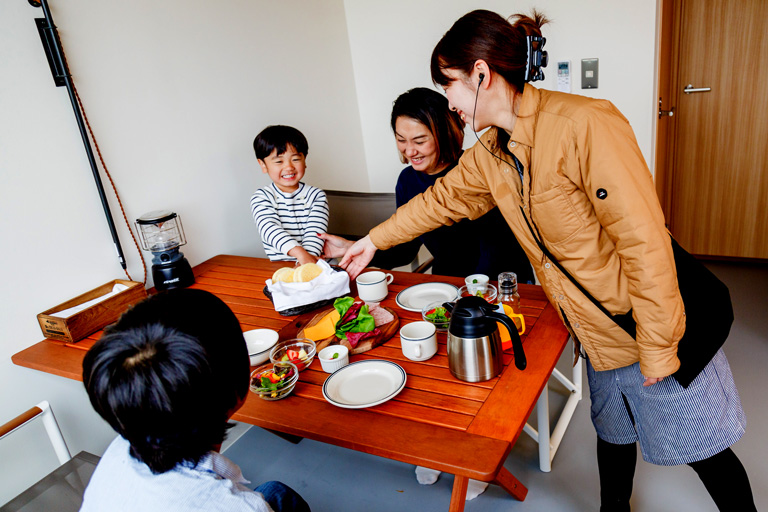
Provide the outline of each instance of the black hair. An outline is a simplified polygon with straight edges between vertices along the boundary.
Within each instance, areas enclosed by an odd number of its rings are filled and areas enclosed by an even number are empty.
[[[524,85],[527,60],[527,35],[541,36],[541,26],[550,21],[542,14],[534,9],[532,16],[517,14],[510,17],[515,19],[513,25],[497,13],[485,10],[475,10],[461,17],[444,35],[433,50],[430,67],[433,82],[444,87],[453,80],[445,74],[445,69],[456,69],[469,76],[476,60],[485,60],[491,70],[499,74],[518,92],[522,92]]]
[[[86,354],[83,364],[83,380],[93,408],[131,445],[131,454],[158,475],[183,462],[196,464],[209,452],[223,441],[229,428],[228,418],[244,400],[248,392],[250,365],[246,346],[238,320],[226,304],[209,292],[192,289],[176,289],[160,293],[137,304],[124,313],[116,323],[106,329],[104,334]]]
[[[257,159],[263,160],[271,154],[275,149],[277,155],[283,154],[287,149],[288,144],[293,146],[298,153],[302,154],[306,157],[308,154],[308,143],[306,137],[297,129],[290,126],[280,125],[272,125],[267,127],[258,134],[254,140],[253,146]]]
[[[458,160],[462,152],[465,123],[458,114],[450,109],[449,103],[446,97],[433,90],[425,88],[413,88],[399,96],[394,102],[391,117],[391,128],[396,134],[396,122],[399,117],[406,117],[414,119],[427,127],[435,139],[437,150],[436,160],[438,164],[451,164]]]

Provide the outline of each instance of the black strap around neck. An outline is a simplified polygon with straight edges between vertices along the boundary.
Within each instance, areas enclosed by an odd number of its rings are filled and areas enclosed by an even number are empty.
[[[534,229],[533,218],[529,220],[525,212],[524,208],[520,206],[521,213],[532,235],[538,246],[547,258],[573,283],[576,288],[598,308],[602,312],[628,333],[632,338],[636,338],[636,323],[632,315],[632,308],[627,313],[616,315],[612,314],[596,299],[567,271],[547,248],[543,243],[538,235],[538,228]],[[521,177],[521,182],[523,175],[523,167],[519,159],[510,153],[515,163],[517,170]]]

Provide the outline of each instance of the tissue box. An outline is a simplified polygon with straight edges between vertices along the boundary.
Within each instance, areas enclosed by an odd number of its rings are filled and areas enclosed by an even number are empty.
[[[36,315],[43,333],[46,338],[68,342],[76,342],[112,323],[131,305],[141,300],[147,296],[143,283],[124,280],[114,280]],[[51,316],[57,312],[76,306],[105,295],[111,292],[116,284],[126,285],[127,289],[70,316],[66,318]]]

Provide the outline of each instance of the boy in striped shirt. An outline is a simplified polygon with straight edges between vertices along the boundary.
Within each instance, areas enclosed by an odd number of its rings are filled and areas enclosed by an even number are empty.
[[[296,128],[280,125],[273,125],[266,128],[258,134],[253,144],[261,170],[270,177],[272,183],[256,191],[251,198],[251,210],[259,231],[265,252],[271,261],[296,261],[300,264],[316,262],[323,251],[323,240],[316,235],[327,230],[329,211],[324,191],[301,182],[306,170],[306,156],[308,152],[308,143],[304,135]]]

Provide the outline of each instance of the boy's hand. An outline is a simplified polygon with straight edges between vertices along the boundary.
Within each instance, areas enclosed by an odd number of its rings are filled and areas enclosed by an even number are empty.
[[[369,234],[353,244],[346,252],[339,265],[347,271],[351,279],[354,279],[365,269],[372,259],[377,249],[370,239]]]
[[[316,236],[324,240],[324,244],[322,257],[330,259],[331,258],[342,258],[350,247],[353,245],[353,242],[338,236],[325,233],[320,233]]]
[[[297,264],[300,265],[308,263],[316,263],[319,258],[307,252],[302,246],[297,246],[288,251],[288,255],[297,259]]]

